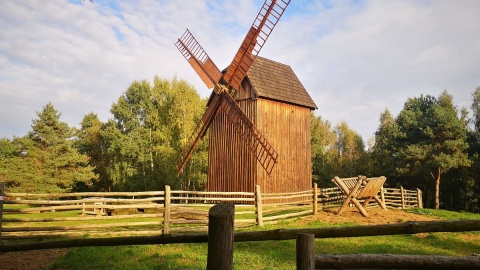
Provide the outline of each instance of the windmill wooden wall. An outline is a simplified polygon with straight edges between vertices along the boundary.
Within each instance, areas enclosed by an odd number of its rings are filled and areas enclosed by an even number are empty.
[[[240,89],[235,95],[238,104],[279,154],[278,162],[269,176],[254,155],[247,147],[244,141],[222,112],[217,115],[210,127],[209,160],[209,167],[207,187],[209,191],[244,191],[253,192],[258,183],[264,192],[270,193],[303,191],[311,188],[311,149],[310,126],[311,110],[316,107],[299,81],[289,67],[263,58],[258,57],[251,69],[253,73],[245,78]],[[304,91],[310,102],[305,104],[296,104],[272,98],[265,98],[258,94],[272,96],[276,93],[265,93],[260,84],[271,84],[272,79],[282,84],[274,87],[289,91],[295,95],[295,91]],[[258,82],[258,78],[268,77],[265,82]],[[282,83],[280,79],[275,78],[276,73],[286,81]],[[275,67],[281,71],[275,71]],[[302,89],[296,89],[300,85]],[[291,87],[295,89],[285,89]]]
[[[310,126],[311,109],[271,100],[259,98],[255,100],[248,100],[240,101],[239,105],[254,122],[257,127],[268,140],[279,154],[279,159],[270,176],[258,162],[254,154],[246,147],[246,143],[240,136],[238,131],[231,125],[223,113],[219,113],[216,117],[210,128],[208,191],[246,191],[253,192],[256,184],[260,185],[263,191],[269,193],[303,191],[311,188],[311,161]]]

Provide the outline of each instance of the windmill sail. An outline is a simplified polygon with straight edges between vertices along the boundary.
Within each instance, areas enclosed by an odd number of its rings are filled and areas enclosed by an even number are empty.
[[[259,12],[251,27],[224,76],[224,78],[228,83],[227,87],[232,87],[238,89],[248,70],[264,45],[280,18],[283,14],[290,1],[282,0],[266,0]]]
[[[204,135],[219,110],[226,113],[231,124],[245,142],[248,148],[252,151],[263,168],[270,174],[278,160],[278,154],[229,94],[227,90],[233,88],[238,89],[247,72],[291,0],[266,0],[253,23],[240,47],[222,79],[222,74],[188,29],[175,44],[178,49],[209,88],[215,87],[215,92],[209,106],[181,154],[176,163],[179,175],[180,174],[199,141]],[[226,82],[226,87],[219,84]]]
[[[247,145],[250,151],[252,151],[261,165],[266,171],[269,176],[278,160],[278,154],[267,140],[256,127],[229,94],[222,92],[223,100],[221,108],[227,115],[230,122]]]
[[[195,149],[200,139],[204,136],[214,117],[217,113],[220,106],[222,102],[222,96],[220,95],[214,94],[209,106],[202,117],[200,122],[197,125],[194,131],[189,138],[179,157],[176,161],[176,165],[178,169],[178,174],[181,173],[186,163]]]
[[[188,29],[178,40],[175,44],[178,49],[185,58],[190,64],[197,73],[208,88],[211,88],[219,82],[222,76],[221,72],[201,46],[193,36]]]

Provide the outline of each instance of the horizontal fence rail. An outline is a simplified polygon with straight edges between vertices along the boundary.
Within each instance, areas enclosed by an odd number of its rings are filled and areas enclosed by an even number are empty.
[[[282,220],[317,214],[319,210],[341,206],[345,197],[338,188],[317,188],[316,183],[312,189],[300,192],[278,193],[262,193],[260,186],[256,186],[255,192],[213,192],[170,190],[169,186],[165,186],[165,191],[133,192],[90,192],[34,194],[28,193],[5,193],[4,195],[0,233],[1,240],[14,240],[18,239],[78,236],[113,237],[121,237],[127,235],[136,235],[140,236],[207,231],[208,225],[208,210],[212,205],[223,202],[236,203],[235,220],[235,227],[238,227],[276,223]],[[380,192],[379,196],[389,208],[399,208],[422,207],[420,190],[415,191],[403,189],[383,188]]]

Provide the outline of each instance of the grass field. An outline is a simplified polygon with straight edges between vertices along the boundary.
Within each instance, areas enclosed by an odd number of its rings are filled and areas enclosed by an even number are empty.
[[[128,246],[116,247],[91,247],[70,249],[66,255],[57,259],[53,264],[52,269],[205,269],[207,257],[207,244],[172,244],[166,245]],[[480,253],[480,232],[470,232],[468,233],[428,233],[412,235],[386,236],[347,238],[323,239],[315,239],[316,254],[352,254],[359,253],[443,255],[467,256],[476,253]],[[295,241],[289,240],[287,241],[270,241],[234,243],[234,269],[295,269]],[[302,218],[278,224],[266,226],[262,229],[322,227],[359,225],[358,221],[335,223],[326,222],[319,220],[304,221]],[[478,214],[452,212],[442,210],[438,211],[427,209],[410,209],[409,213],[435,219],[457,220],[462,219],[480,219]],[[395,215],[401,211],[388,211],[388,215]],[[258,226],[253,228],[258,231]],[[402,222],[407,220],[396,220]]]

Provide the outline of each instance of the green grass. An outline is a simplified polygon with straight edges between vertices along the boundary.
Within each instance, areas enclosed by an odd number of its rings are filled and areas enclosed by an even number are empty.
[[[166,245],[129,246],[117,247],[91,247],[71,249],[67,255],[56,260],[52,269],[193,269],[205,269],[207,257],[207,244],[172,244]],[[321,239],[315,239],[316,254],[353,254],[357,253],[384,254],[409,254],[467,256],[480,251],[480,233],[476,232],[466,233],[428,233],[411,235]],[[282,241],[243,242],[234,244],[234,269],[295,269],[295,240]],[[318,221],[306,222],[299,219],[284,221],[274,225],[267,225],[263,228],[255,227],[240,230],[268,230],[282,228],[293,228],[345,226],[358,225],[353,223],[329,224]],[[413,213],[446,219],[480,219],[479,214],[453,212],[440,210],[420,209],[407,210]]]

